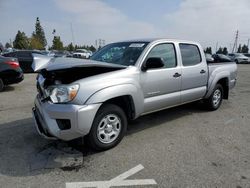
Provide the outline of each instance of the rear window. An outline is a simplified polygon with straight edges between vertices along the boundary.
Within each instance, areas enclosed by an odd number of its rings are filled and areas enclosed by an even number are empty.
[[[181,44],[179,45],[180,47],[181,54],[183,66],[191,66],[199,64],[201,61],[201,57],[200,52],[198,46],[191,44]]]

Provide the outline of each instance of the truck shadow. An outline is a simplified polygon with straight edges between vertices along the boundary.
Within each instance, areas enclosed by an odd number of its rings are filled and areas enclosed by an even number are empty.
[[[65,171],[77,171],[88,167],[88,163],[95,159],[95,155],[105,155],[105,152],[100,152],[98,153],[93,151],[83,144],[82,140],[72,142],[54,141],[49,141],[39,136],[36,132],[32,119],[29,118],[0,125],[0,159],[1,163],[0,168],[0,174],[11,176],[33,176],[37,174],[49,173],[51,170],[58,169]],[[194,103],[182,106],[144,116],[130,123],[129,123],[127,135],[131,134],[160,125],[176,119],[182,116],[189,115],[192,113],[201,113],[205,112],[198,103]]]
[[[181,117],[193,114],[194,113],[206,113],[208,112],[202,103],[203,102],[195,102],[187,104],[186,104],[168,109],[163,110],[150,114],[140,117],[137,119],[130,122],[128,128],[127,135],[133,134],[148,128],[152,128],[153,127],[158,126],[164,123],[170,122]]]

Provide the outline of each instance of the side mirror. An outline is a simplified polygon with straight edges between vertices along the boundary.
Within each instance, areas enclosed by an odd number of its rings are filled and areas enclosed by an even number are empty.
[[[148,58],[144,64],[142,66],[142,71],[147,71],[149,69],[161,68],[164,67],[164,62],[162,58],[154,57],[150,57],[152,58]]]

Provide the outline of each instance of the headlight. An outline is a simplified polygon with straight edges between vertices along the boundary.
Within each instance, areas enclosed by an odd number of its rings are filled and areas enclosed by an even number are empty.
[[[58,85],[49,87],[46,91],[47,94],[50,98],[53,103],[64,103],[72,101],[75,97],[76,96],[79,89],[79,85],[77,84],[73,84],[75,85]]]

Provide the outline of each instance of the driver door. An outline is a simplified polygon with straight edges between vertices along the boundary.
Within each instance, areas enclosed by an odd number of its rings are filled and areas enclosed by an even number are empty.
[[[151,57],[163,58],[164,62],[164,67],[161,68],[151,69],[141,73],[141,80],[144,97],[144,114],[180,104],[181,102],[180,94],[181,88],[181,67],[178,66],[175,47],[174,43],[162,43],[158,44],[152,48],[147,57],[146,60]]]

